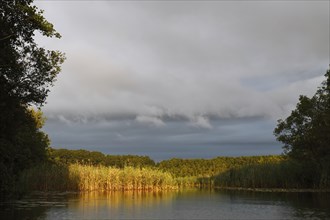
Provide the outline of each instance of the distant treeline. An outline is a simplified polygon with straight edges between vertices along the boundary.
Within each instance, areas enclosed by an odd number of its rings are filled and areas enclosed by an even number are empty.
[[[234,169],[239,168],[245,166],[268,163],[277,163],[281,161],[285,160],[285,156],[276,155],[276,156],[271,155],[269,156],[253,156],[231,157],[218,157],[211,159],[181,159],[175,158],[167,160],[162,161],[156,165],[162,170],[167,171],[171,173],[176,177],[185,177],[189,176],[204,177],[214,177],[221,173],[228,171],[230,169]]]
[[[109,166],[117,168],[132,167],[148,167],[155,166],[155,162],[151,158],[147,156],[129,155],[106,155],[100,152],[83,150],[82,149],[78,150],[59,149],[49,148],[48,152],[50,160],[56,162],[64,164],[72,164],[77,163],[83,165],[101,165],[109,167]]]
[[[215,187],[231,187],[254,188],[272,188],[295,189],[303,188],[324,189],[330,187],[330,169],[323,169],[315,170],[308,161],[304,162],[298,161],[284,155],[271,155],[267,156],[253,156],[231,157],[218,157],[211,159],[172,159],[162,161],[156,165],[159,169],[172,174],[182,185],[206,186]]]

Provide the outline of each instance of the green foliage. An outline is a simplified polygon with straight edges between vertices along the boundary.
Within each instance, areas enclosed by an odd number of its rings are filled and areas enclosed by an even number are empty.
[[[56,76],[60,71],[60,65],[64,60],[64,55],[57,51],[50,51],[38,46],[35,42],[33,38],[36,31],[48,37],[61,37],[54,29],[53,25],[46,21],[42,14],[35,6],[32,6],[32,0],[17,0],[15,1],[2,1],[0,5],[0,113],[0,195],[4,194],[8,194],[14,184],[19,172],[40,162],[45,160],[46,156],[46,149],[49,144],[48,136],[39,130],[44,122],[41,112],[30,110],[28,106],[35,105],[41,107],[45,102],[50,86],[52,86]]]
[[[1,193],[5,193],[9,191],[20,171],[33,165],[46,160],[46,150],[49,145],[49,140],[47,135],[39,130],[44,120],[40,111],[35,111],[31,109],[26,109],[18,107],[11,116],[12,122],[7,130],[2,130],[0,134],[0,164],[1,176],[0,189]]]
[[[141,167],[139,168],[146,167],[153,167],[155,164],[155,162],[148,156],[127,155],[106,155],[105,161],[104,165],[109,166],[120,168],[123,168],[127,166],[136,167]]]
[[[302,167],[298,164],[291,160],[283,160],[281,161],[276,161],[253,164],[248,165],[230,169],[216,176],[214,185],[217,187],[231,187],[254,188],[280,188],[284,189],[303,188],[311,188],[308,181],[304,179]]]
[[[309,98],[305,96],[300,96],[296,109],[291,112],[291,115],[284,120],[279,120],[277,126],[274,131],[277,140],[283,143],[285,151],[290,157],[302,163],[307,163],[307,166],[316,171],[314,175],[322,175],[326,180],[330,174],[330,170],[328,169],[330,165],[330,71],[329,69],[325,75],[326,79],[313,97]]]
[[[173,159],[162,161],[157,164],[158,168],[164,171],[169,172],[176,177],[179,187],[231,187],[254,188],[281,188],[285,189],[302,188],[328,188],[330,183],[329,167],[317,172],[314,167],[307,163],[301,163],[286,156],[247,156],[245,157],[219,157],[207,160],[205,159]]]
[[[33,38],[36,30],[47,37],[60,37],[53,27],[53,25],[46,21],[42,14],[43,12],[38,10],[36,6],[32,6],[32,0],[20,0],[16,1],[2,1],[0,8],[0,84],[1,92],[7,95],[9,99],[15,97],[18,102],[23,105],[33,103],[37,105],[43,105],[49,91],[48,87],[52,85],[56,76],[60,71],[60,65],[64,60],[64,55],[58,51],[50,51],[38,46],[35,42]]]
[[[65,164],[71,164],[76,163],[88,165],[101,165],[115,167],[119,168],[123,168],[127,166],[136,167],[147,167],[154,166],[155,162],[147,156],[129,155],[105,155],[101,152],[82,150],[55,149],[51,148],[49,150],[49,157],[51,160]]]
[[[76,163],[83,164],[96,165],[104,163],[104,159],[105,155],[100,152],[91,151],[83,150],[78,150],[58,149],[50,148],[48,154],[49,158],[53,161],[59,162],[65,164],[69,164]]]
[[[175,158],[168,160],[161,161],[157,166],[161,169],[165,171],[171,172],[174,176],[179,177],[188,177],[192,176],[199,177],[213,177],[230,169],[249,165],[253,164],[257,164],[269,162],[274,162],[283,160],[285,158],[282,156],[247,156],[243,157],[219,157],[211,159],[179,159]]]

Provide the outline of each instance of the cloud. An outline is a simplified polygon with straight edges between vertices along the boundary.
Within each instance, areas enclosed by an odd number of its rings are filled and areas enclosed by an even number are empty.
[[[65,123],[67,125],[72,125],[72,122],[65,117],[66,116],[60,115],[58,117],[59,121]]]
[[[157,127],[163,126],[166,124],[160,119],[155,117],[145,116],[137,116],[135,120],[140,123],[143,123],[156,126]]]
[[[48,98],[48,103],[43,110],[52,123],[60,120],[76,124],[73,126],[95,123],[95,129],[111,127],[111,131],[123,135],[118,145],[132,139],[141,143],[147,138],[150,132],[156,132],[151,142],[156,146],[156,139],[162,146],[168,139],[167,132],[192,135],[199,135],[212,139],[212,135],[217,136],[218,126],[217,122],[225,119],[238,120],[243,123],[246,118],[272,120],[272,126],[268,126],[266,130],[271,134],[278,118],[287,116],[294,107],[300,94],[312,95],[320,84],[329,62],[329,1],[249,1],[245,2],[210,1],[202,2],[166,1],[127,2],[105,1],[61,2],[53,1],[47,2],[39,1],[35,3],[45,10],[45,16],[63,36],[60,40],[43,39],[38,34],[37,39],[43,46],[64,51],[68,55],[57,81]],[[250,130],[262,131],[263,129],[250,127]],[[226,132],[228,138],[238,139]],[[237,125],[233,131],[241,131]],[[132,133],[126,134],[125,129]]]
[[[284,82],[295,77],[295,81],[304,81],[306,77],[322,75],[329,62],[329,28],[327,2],[265,2],[245,2],[239,3],[217,2],[193,2],[189,5],[178,2],[146,2],[132,3],[106,2],[60,3],[56,2],[38,3],[45,8],[46,14],[64,36],[60,41],[56,41],[57,49],[63,49],[67,54],[67,60],[55,86],[49,97],[45,112],[57,114],[70,114],[78,112],[88,118],[103,114],[114,115],[123,114],[136,116],[143,115],[159,117],[179,115],[190,119],[197,115],[216,115],[220,117],[246,117],[257,116],[274,117],[287,114],[286,105],[282,100],[288,100],[287,96],[296,98],[296,93],[312,93],[315,83],[307,81],[306,87],[299,87],[299,91],[290,89],[295,82]],[[53,48],[51,41],[41,41]],[[288,95],[278,91],[291,91]],[[62,11],[63,16],[59,17],[57,11]],[[291,104],[296,100],[290,98]]]
[[[190,124],[191,125],[195,127],[197,127],[211,129],[212,127],[208,118],[204,116],[197,116],[193,118],[192,117]]]

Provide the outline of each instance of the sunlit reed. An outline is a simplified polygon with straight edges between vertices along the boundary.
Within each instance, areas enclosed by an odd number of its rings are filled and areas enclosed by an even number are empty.
[[[96,166],[73,164],[67,166],[52,164],[45,164],[25,171],[21,176],[20,183],[26,187],[26,190],[57,191],[111,191],[142,190],[146,190],[150,191],[155,190],[169,190],[178,188],[178,185],[170,173],[150,168],[140,168],[126,167],[122,169],[102,166]]]

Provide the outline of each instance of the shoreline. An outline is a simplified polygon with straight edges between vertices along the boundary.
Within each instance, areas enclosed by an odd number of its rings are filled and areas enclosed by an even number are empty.
[[[213,187],[214,189],[219,190],[224,190],[241,191],[260,192],[286,192],[291,193],[289,192],[296,193],[317,193],[321,193],[323,192],[330,193],[330,189],[298,189],[292,188],[294,189],[275,188],[253,188],[235,187]]]
[[[103,190],[95,190],[71,191],[65,191],[51,190],[47,191],[40,190],[36,190],[28,192],[28,194],[39,194],[48,193],[53,194],[51,193],[58,194],[70,194],[91,193],[97,192],[100,193],[104,193],[125,192],[129,192],[148,193],[177,191],[186,190],[197,190],[204,189],[206,188],[192,187],[186,187],[180,188],[180,187],[176,189],[159,189],[153,190],[148,189],[142,190],[144,189],[114,190],[105,191]],[[207,187],[208,189],[213,190],[222,190],[237,191],[258,192],[272,192],[276,193],[280,192],[291,193],[330,193],[330,189],[295,189],[273,188],[255,188],[233,187]]]

